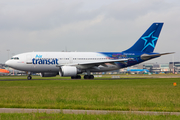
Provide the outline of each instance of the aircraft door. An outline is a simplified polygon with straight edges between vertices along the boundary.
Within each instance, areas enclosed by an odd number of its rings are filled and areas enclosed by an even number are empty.
[[[69,63],[73,63],[73,58],[71,54],[69,56]]]
[[[27,54],[26,57],[26,64],[32,64],[32,55],[31,54]]]
[[[26,57],[26,67],[30,72],[32,69],[32,54],[27,54]]]
[[[69,63],[73,63],[73,58],[71,57],[69,57]]]

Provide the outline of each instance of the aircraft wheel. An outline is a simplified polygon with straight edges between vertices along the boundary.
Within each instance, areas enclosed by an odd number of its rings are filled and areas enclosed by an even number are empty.
[[[30,80],[33,78],[30,76],[28,76],[27,79]]]
[[[81,76],[79,75],[78,74],[77,79],[81,79]]]
[[[89,78],[88,75],[84,75],[84,79],[88,79]]]
[[[71,79],[81,79],[81,76],[79,75],[75,76],[71,76]]]
[[[90,74],[89,79],[94,79],[94,77],[95,76],[91,75]]]
[[[94,76],[92,75],[86,75],[85,74],[84,79],[94,79]]]

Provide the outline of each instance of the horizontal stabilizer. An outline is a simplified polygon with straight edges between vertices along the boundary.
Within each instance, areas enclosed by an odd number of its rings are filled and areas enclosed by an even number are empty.
[[[141,59],[144,60],[150,59],[150,58],[154,57],[158,57],[163,55],[172,54],[176,52],[171,52],[169,53],[164,53],[156,54],[148,55],[150,54],[145,54],[141,55]]]

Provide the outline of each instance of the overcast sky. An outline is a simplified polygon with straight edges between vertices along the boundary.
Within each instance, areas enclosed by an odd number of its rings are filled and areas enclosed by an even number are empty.
[[[9,58],[14,55],[25,52],[40,51],[62,51],[67,49],[69,51],[92,52],[120,52],[132,46],[153,22],[165,22],[154,52],[175,52],[174,57],[174,61],[180,61],[180,41],[179,37],[180,33],[180,0],[28,0],[0,0],[0,63],[4,63],[8,58],[8,52],[9,54]],[[167,63],[173,59],[173,55],[167,55],[148,62]]]

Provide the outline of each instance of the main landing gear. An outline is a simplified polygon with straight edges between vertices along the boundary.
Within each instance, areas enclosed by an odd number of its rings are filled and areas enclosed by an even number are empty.
[[[94,79],[94,76],[92,75],[84,75],[84,79]],[[81,79],[81,76],[79,75],[75,76],[71,76],[71,79]]]
[[[86,75],[85,74],[84,79],[94,79],[94,76],[92,75]]]
[[[85,71],[87,72],[87,75],[84,75],[84,79],[94,79],[94,75],[91,75],[91,74],[89,70]]]
[[[79,75],[75,76],[71,76],[71,79],[81,79],[81,76]]]

